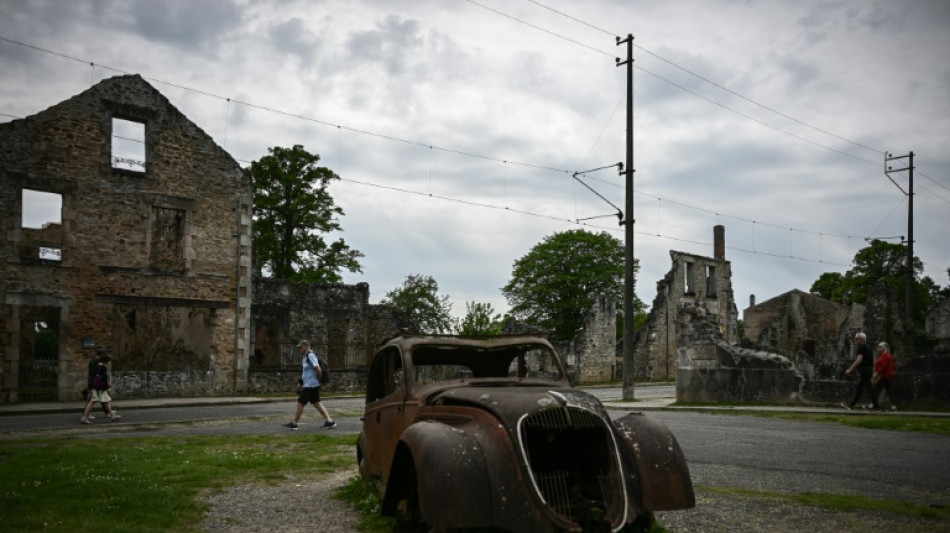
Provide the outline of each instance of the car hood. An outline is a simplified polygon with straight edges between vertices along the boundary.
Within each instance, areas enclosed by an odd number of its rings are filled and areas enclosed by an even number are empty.
[[[555,408],[570,407],[582,409],[593,412],[602,417],[607,417],[605,409],[597,398],[587,392],[569,387],[541,387],[537,386],[523,387],[515,386],[486,388],[482,387],[462,386],[436,392],[427,399],[428,405],[464,405],[484,409],[493,413],[510,429],[515,428],[519,419],[524,415]]]

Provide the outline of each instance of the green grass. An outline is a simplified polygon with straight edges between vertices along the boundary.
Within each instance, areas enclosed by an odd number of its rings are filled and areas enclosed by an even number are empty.
[[[291,475],[301,478],[311,478],[352,465],[353,436],[265,435],[261,436],[216,436],[97,439],[54,439],[7,441],[0,443],[0,523],[5,531],[46,531],[50,532],[99,531],[147,532],[196,531],[207,506],[199,500],[200,493],[250,481],[276,484]]]
[[[722,414],[763,417],[803,421],[838,423],[856,427],[871,429],[883,429],[897,431],[930,433],[944,435],[950,435],[950,418],[942,417],[909,416],[898,413],[884,414],[858,414],[812,413],[765,411],[738,411],[724,410],[715,412],[715,414]]]
[[[832,512],[882,512],[919,519],[938,520],[945,520],[950,519],[950,508],[928,506],[915,503],[896,500],[884,500],[871,498],[859,495],[849,494],[815,493],[811,492],[797,493],[774,491],[763,491],[724,487],[715,487],[697,486],[695,491],[702,492],[734,495],[739,497],[771,500],[776,501],[795,502],[805,505],[822,508]]]
[[[366,533],[388,533],[394,531],[397,526],[397,519],[390,517],[385,517],[380,514],[381,502],[377,492],[373,489],[358,476],[354,476],[333,495],[335,497],[349,504],[361,514],[361,521],[359,525],[359,530]]]

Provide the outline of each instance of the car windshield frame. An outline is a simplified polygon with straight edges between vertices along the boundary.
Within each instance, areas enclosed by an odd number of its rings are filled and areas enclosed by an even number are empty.
[[[438,383],[499,383],[562,382],[567,375],[562,362],[555,350],[547,344],[535,342],[520,342],[511,344],[491,345],[436,343],[423,343],[413,346],[408,356],[412,382],[422,386]]]

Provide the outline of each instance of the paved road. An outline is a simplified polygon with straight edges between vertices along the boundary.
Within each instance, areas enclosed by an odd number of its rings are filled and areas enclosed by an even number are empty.
[[[854,493],[877,498],[895,499],[950,506],[950,436],[861,429],[836,424],[803,422],[653,408],[669,402],[674,394],[672,386],[637,388],[637,404],[619,404],[620,390],[616,388],[588,389],[607,403],[611,417],[621,416],[631,409],[651,408],[647,413],[670,427],[685,453],[695,485],[710,487],[721,486],[754,489]],[[100,415],[92,426],[79,426],[80,406],[66,410],[0,415],[0,438],[47,436],[77,436],[95,438],[152,435],[243,434],[279,434],[289,432],[280,425],[290,419],[295,404],[292,398],[253,403],[135,408],[133,402],[115,401],[123,420],[114,424]],[[338,422],[337,434],[357,434],[361,425],[362,398],[329,398],[325,403]],[[322,419],[308,406],[298,433],[319,433]]]

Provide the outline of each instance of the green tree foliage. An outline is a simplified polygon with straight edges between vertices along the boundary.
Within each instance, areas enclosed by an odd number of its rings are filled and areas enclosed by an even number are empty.
[[[812,284],[811,292],[840,303],[845,301],[863,304],[867,302],[868,293],[872,286],[882,279],[897,290],[902,302],[906,296],[906,268],[908,247],[904,244],[894,244],[875,239],[866,247],[857,252],[852,262],[852,268],[843,274],[832,272],[824,273]],[[942,289],[928,276],[921,277],[924,264],[915,256],[913,261],[915,322],[922,324],[926,312],[942,299],[947,289]]]
[[[405,317],[411,330],[418,333],[449,333],[452,328],[451,306],[448,295],[438,296],[438,284],[433,277],[420,275],[408,275],[402,286],[388,292],[380,303],[391,305],[399,310]]]
[[[613,295],[617,302],[618,315],[622,314],[625,258],[623,244],[606,232],[594,233],[583,230],[570,230],[548,236],[514,263],[511,279],[502,290],[510,306],[510,312],[515,318],[551,330],[556,338],[566,340],[573,338],[583,323],[599,294]],[[633,304],[638,313],[643,313],[644,305],[638,298]]]
[[[325,167],[316,166],[321,157],[307,151],[299,144],[290,148],[276,147],[269,148],[269,154],[250,164],[250,170],[255,190],[253,228],[258,272],[265,270],[273,277],[298,281],[332,283],[340,283],[342,268],[352,272],[362,272],[359,260],[364,254],[350,248],[342,238],[331,242],[327,240],[327,233],[342,230],[337,217],[344,215],[342,209],[336,205],[328,190],[329,182],[340,177]]]
[[[458,320],[455,326],[456,333],[462,335],[497,335],[502,333],[503,325],[503,319],[500,314],[497,314],[490,303],[481,303],[472,301],[466,303],[466,314],[463,318]]]

